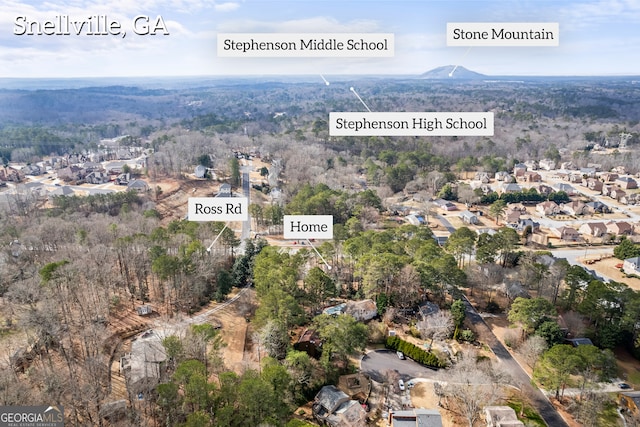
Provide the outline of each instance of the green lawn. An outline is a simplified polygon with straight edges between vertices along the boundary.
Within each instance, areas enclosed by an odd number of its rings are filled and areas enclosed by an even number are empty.
[[[530,406],[525,403],[524,413],[523,417],[519,417],[522,404],[522,402],[513,400],[509,400],[506,404],[514,410],[519,420],[523,422],[526,426],[537,427],[546,427],[545,423],[538,413]]]

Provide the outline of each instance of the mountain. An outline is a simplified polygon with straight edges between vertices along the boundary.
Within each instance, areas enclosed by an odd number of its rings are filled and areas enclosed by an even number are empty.
[[[465,67],[452,65],[448,65],[433,69],[424,73],[419,76],[419,78],[424,79],[458,79],[456,80],[465,79],[483,79],[487,77],[482,74],[466,69]]]

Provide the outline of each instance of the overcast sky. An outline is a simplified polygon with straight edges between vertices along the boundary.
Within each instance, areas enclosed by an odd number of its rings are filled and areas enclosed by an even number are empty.
[[[443,65],[461,65],[474,71],[492,75],[640,75],[640,0],[547,1],[541,0],[476,1],[432,0],[341,0],[337,1],[309,0],[274,1],[270,0],[115,0],[107,2],[95,0],[54,0],[25,2],[2,0],[0,4],[0,77],[75,77],[288,74],[418,74]],[[395,56],[391,58],[348,58],[282,59],[218,58],[216,52],[217,33],[274,32],[291,33],[370,32],[395,34]],[[542,48],[446,47],[446,22],[558,22],[560,27],[560,46]],[[25,16],[29,22],[55,20],[56,15],[68,15],[73,20],[83,20],[92,14],[104,15],[121,23],[127,37],[75,35],[14,35],[16,17]],[[154,23],[159,14],[163,19],[171,35],[140,36],[132,33],[132,20],[138,15],[148,15]]]

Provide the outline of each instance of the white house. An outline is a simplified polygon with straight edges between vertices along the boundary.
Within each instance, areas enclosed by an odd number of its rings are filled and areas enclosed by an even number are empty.
[[[623,263],[623,271],[627,274],[629,274],[640,275],[640,257],[635,257],[633,258],[625,259]]]

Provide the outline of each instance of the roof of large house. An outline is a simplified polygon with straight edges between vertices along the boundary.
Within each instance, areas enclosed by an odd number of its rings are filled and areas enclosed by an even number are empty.
[[[434,409],[429,409],[417,408],[412,410],[394,411],[390,416],[392,419],[392,427],[442,427],[442,418],[440,412]]]

